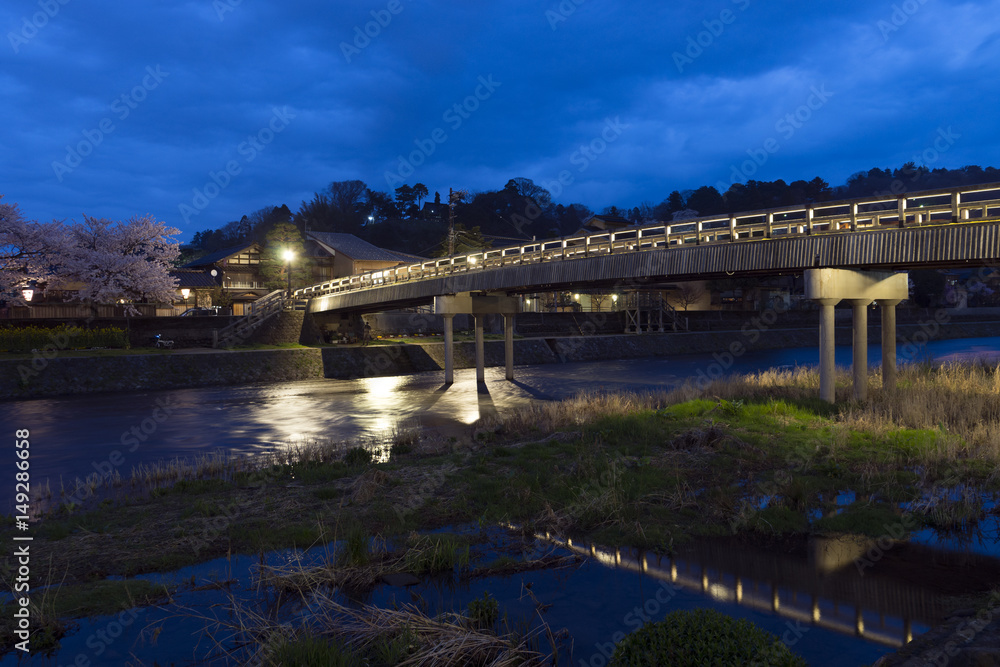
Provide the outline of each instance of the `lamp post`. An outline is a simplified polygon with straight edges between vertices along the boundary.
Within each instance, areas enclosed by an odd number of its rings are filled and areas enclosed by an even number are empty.
[[[182,288],[181,291],[182,296],[184,300],[184,301],[185,313],[187,309],[187,300],[190,294],[190,289],[188,288]]]
[[[290,299],[292,294],[291,287],[291,264],[294,257],[294,252],[290,249],[286,249],[283,254],[283,256],[287,263],[287,284],[288,296]]]
[[[32,300],[34,293],[34,289],[31,287],[27,287],[21,290],[24,301],[29,302]]]

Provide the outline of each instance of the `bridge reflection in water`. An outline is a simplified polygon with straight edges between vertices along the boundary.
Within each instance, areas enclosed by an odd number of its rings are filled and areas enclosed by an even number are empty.
[[[1000,580],[1000,559],[982,555],[952,552],[902,542],[885,551],[878,549],[875,540],[851,537],[810,539],[804,552],[797,555],[756,548],[733,539],[709,540],[681,547],[674,557],[628,549],[600,547],[547,533],[534,536],[611,567],[637,572],[707,596],[717,601],[743,606],[892,647],[900,647],[945,618],[944,596],[976,592]],[[856,559],[865,559],[870,552],[873,558],[869,567],[857,567]]]

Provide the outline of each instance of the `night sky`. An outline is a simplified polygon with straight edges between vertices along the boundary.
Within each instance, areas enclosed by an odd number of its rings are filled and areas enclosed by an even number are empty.
[[[484,3],[396,0],[279,3],[260,0],[110,2],[106,0],[7,0],[0,8],[0,84],[4,93],[0,116],[0,193],[35,220],[78,219],[82,213],[116,219],[147,213],[182,229],[182,239],[266,206],[286,204],[293,210],[333,180],[361,179],[377,191],[422,181],[433,191],[501,189],[510,177],[525,176],[550,189],[557,203],[629,207],[709,183],[724,190],[734,179],[790,180],[820,176],[835,186],[860,169],[897,167],[910,160],[932,167],[999,166],[1000,0],[969,2],[942,0],[803,2],[748,0],[681,2],[586,0]]]

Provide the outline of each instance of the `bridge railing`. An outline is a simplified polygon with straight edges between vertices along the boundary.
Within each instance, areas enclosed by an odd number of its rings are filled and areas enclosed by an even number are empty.
[[[303,298],[361,290],[401,282],[426,279],[494,268],[541,262],[563,261],[610,254],[645,251],[687,245],[750,241],[822,234],[837,234],[980,221],[1000,217],[1000,183],[908,193],[879,195],[868,198],[813,203],[726,215],[718,215],[539,241],[430,260],[425,262],[353,275],[297,290],[294,295]]]

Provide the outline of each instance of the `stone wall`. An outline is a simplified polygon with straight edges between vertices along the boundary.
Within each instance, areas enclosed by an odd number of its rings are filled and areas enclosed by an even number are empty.
[[[234,351],[201,351],[97,357],[61,357],[57,351],[50,360],[39,354],[33,358],[0,361],[0,398],[12,399],[80,393],[147,390],[329,378],[343,379],[398,375],[441,370],[444,366],[444,349],[442,341],[407,345],[337,346],[312,349]],[[818,346],[818,325],[796,329],[765,329],[760,321],[743,330],[640,335],[578,336],[515,339],[515,365],[529,365],[734,351],[734,344],[748,350]],[[907,345],[927,340],[1000,336],[1000,324],[989,322],[950,322],[942,324],[928,319],[921,323],[898,326],[899,353],[907,355]],[[455,368],[474,368],[475,350],[473,342],[455,343]],[[485,342],[485,359],[488,366],[504,365],[504,341],[493,340]],[[308,318],[293,314],[285,323],[275,325],[279,329],[309,328]],[[837,344],[850,345],[852,336],[850,326],[836,328]],[[869,329],[869,340],[874,344],[881,340],[878,326]]]
[[[141,354],[101,357],[61,357],[57,354],[48,360],[41,354],[32,359],[0,361],[0,398],[13,399],[69,394],[166,389],[219,385],[231,385],[322,378],[323,363],[320,349],[291,349],[284,350],[212,351],[185,353]]]

